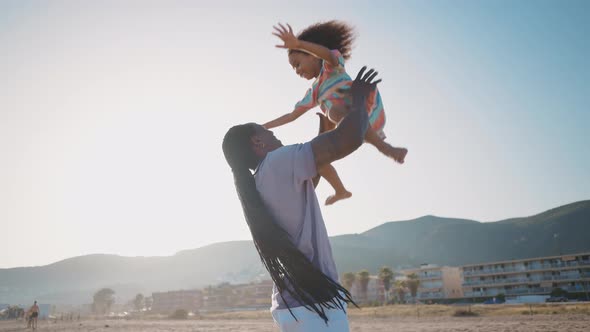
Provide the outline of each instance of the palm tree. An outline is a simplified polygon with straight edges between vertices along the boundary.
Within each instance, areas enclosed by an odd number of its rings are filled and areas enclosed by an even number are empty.
[[[139,293],[139,295],[138,293],[133,301],[134,306],[137,311],[141,311],[143,309],[144,305],[145,301],[144,303],[145,298],[144,298],[143,294]]]
[[[344,273],[342,277],[343,285],[348,291],[351,291],[353,285],[356,278],[356,277],[355,273],[351,272],[346,272],[348,273]]]
[[[366,302],[368,297],[367,293],[368,289],[368,284],[370,279],[370,275],[368,271],[366,270],[362,270],[358,272],[357,271],[357,275],[363,300],[364,301]]]
[[[406,285],[405,281],[401,280],[396,280],[395,282],[395,286],[394,286],[398,296],[400,303],[402,303],[405,301]]]
[[[389,301],[389,292],[391,285],[391,279],[392,281],[394,275],[392,269],[386,266],[383,266],[379,271],[378,276],[381,281],[382,281],[385,291],[384,304],[387,304]]]
[[[414,300],[415,303],[416,301],[417,291],[420,284],[420,282],[418,276],[414,273],[411,274],[407,276],[408,280],[406,282],[407,287],[409,288],[412,296]]]

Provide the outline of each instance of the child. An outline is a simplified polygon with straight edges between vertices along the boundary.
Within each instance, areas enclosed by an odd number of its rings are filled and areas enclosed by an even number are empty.
[[[267,129],[277,127],[293,121],[310,109],[319,105],[322,111],[332,124],[332,128],[340,122],[349,111],[352,101],[348,92],[352,83],[351,79],[344,69],[344,61],[350,57],[351,46],[354,38],[352,28],[342,22],[334,21],[323,23],[318,23],[307,28],[296,37],[293,33],[291,26],[287,24],[288,29],[281,24],[274,27],[274,34],[285,43],[275,47],[288,49],[288,56],[289,62],[298,75],[308,80],[316,79],[302,100],[297,103],[293,111],[263,125]],[[370,126],[366,134],[365,140],[376,147],[382,153],[399,163],[403,163],[408,149],[394,147],[384,141],[385,137],[383,130],[385,122],[385,116],[379,92],[376,90],[369,96],[367,108],[369,115]],[[339,200],[351,197],[351,193],[343,185],[333,165],[327,165],[318,170],[319,174],[326,179],[335,190],[335,194],[326,199],[325,205],[330,205]]]

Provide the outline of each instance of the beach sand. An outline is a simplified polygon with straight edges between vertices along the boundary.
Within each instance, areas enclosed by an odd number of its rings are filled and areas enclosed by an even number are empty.
[[[445,331],[478,332],[522,332],[545,331],[562,331],[575,332],[590,331],[590,316],[583,314],[562,314],[560,315],[520,315],[477,317],[391,317],[387,318],[371,317],[351,317],[351,331],[369,331],[373,332],[386,331],[425,332]],[[40,321],[37,331],[58,332],[68,332],[72,331],[83,332],[114,332],[118,331],[137,332],[176,331],[181,332],[196,331],[203,332],[258,331],[263,332],[278,331],[269,315],[268,318],[261,317],[254,319],[208,319],[179,321],[167,320],[87,320],[79,322],[66,322]],[[24,322],[0,322],[0,331],[4,332],[13,331],[25,331]]]

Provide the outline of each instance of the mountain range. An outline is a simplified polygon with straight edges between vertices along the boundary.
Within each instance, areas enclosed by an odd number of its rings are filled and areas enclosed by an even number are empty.
[[[359,234],[342,235],[331,237],[333,252],[340,273],[367,269],[374,275],[381,266],[386,265],[398,270],[402,268],[417,267],[423,263],[454,266],[478,263],[573,253],[590,252],[590,199],[555,208],[533,216],[490,222],[451,218],[443,218],[429,215],[410,220],[388,222]],[[213,244],[195,249],[181,251],[172,256],[160,257],[125,257],[114,255],[97,254],[75,257],[44,266],[0,269],[0,303],[27,303],[37,300],[43,303],[80,304],[92,302],[92,296],[99,288],[109,287],[115,290],[118,301],[128,301],[138,293],[148,295],[156,291],[199,288],[223,282],[244,283],[267,276],[251,241],[232,241]]]

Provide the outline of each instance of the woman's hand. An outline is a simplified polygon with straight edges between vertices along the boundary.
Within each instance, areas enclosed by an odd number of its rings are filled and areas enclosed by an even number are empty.
[[[296,49],[299,47],[299,41],[296,36],[295,36],[291,27],[288,23],[287,25],[288,29],[279,22],[278,26],[273,26],[276,32],[271,33],[278,37],[283,41],[284,45],[275,45],[277,48]]]
[[[377,84],[381,82],[381,78],[373,82],[372,80],[378,75],[378,72],[371,68],[366,74],[365,71],[368,68],[365,66],[363,66],[357,75],[356,79],[353,82],[350,91],[354,98],[355,96],[359,97],[361,96],[366,97],[376,88]]]

